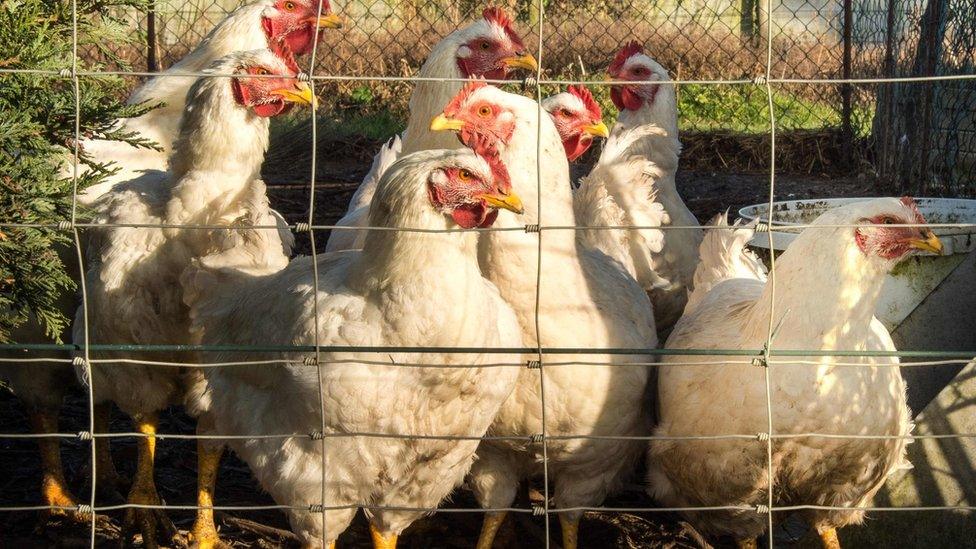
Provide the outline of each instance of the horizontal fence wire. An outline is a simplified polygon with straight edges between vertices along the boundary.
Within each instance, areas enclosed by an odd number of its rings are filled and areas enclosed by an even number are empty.
[[[526,367],[540,369],[540,384],[544,384],[543,368],[576,365],[635,367],[684,367],[726,365],[752,365],[763,368],[766,388],[767,432],[740,434],[669,436],[556,435],[546,432],[545,387],[541,386],[542,433],[519,436],[464,436],[369,432],[326,432],[326,406],[320,400],[321,430],[309,433],[248,434],[240,435],[120,432],[94,433],[92,384],[88,383],[89,430],[76,433],[0,433],[0,438],[21,439],[55,438],[84,440],[123,438],[149,438],[184,440],[249,440],[305,438],[322,442],[323,503],[295,505],[198,506],[194,505],[95,505],[95,456],[92,444],[90,503],[76,506],[2,506],[0,511],[77,510],[91,514],[128,509],[250,511],[289,510],[322,513],[352,509],[452,513],[510,512],[546,516],[571,512],[650,512],[751,511],[769,516],[769,546],[773,545],[772,512],[853,510],[903,512],[976,510],[973,505],[846,507],[811,505],[774,505],[773,441],[809,438],[860,440],[934,440],[975,438],[976,433],[898,435],[842,434],[809,432],[793,433],[774,431],[770,374],[773,366],[919,367],[968,364],[976,359],[976,351],[886,351],[774,349],[774,315],[770,315],[765,347],[756,349],[578,348],[517,347],[509,348],[474,348],[323,345],[318,339],[318,300],[314,300],[316,329],[314,345],[151,345],[90,343],[87,320],[81,344],[2,344],[0,352],[81,352],[81,360],[49,357],[0,358],[0,362],[72,364],[82,369],[91,380],[91,366],[109,364],[212,368],[252,365],[299,365],[317,368],[320,385],[323,366],[371,364],[402,367],[452,368]],[[439,508],[356,505],[324,506],[327,465],[325,461],[325,440],[356,437],[413,440],[492,440],[536,443],[546,447],[547,441],[570,440],[708,441],[737,440],[764,443],[767,451],[769,482],[766,505],[736,505],[689,507],[620,507],[588,506],[553,508],[549,506],[549,469],[543,474],[546,497],[540,506],[497,508]],[[927,84],[976,80],[976,74],[954,74],[862,77],[788,78],[774,76],[774,40],[766,37],[758,77],[733,79],[675,78],[672,85],[761,86],[767,94],[770,140],[769,211],[773,211],[776,177],[777,112],[774,103],[775,88],[800,84],[824,86]],[[78,229],[135,228],[179,228],[209,230],[281,230],[279,226],[164,224],[100,224],[79,222],[76,218],[80,131],[79,79],[111,76],[158,77],[155,71],[78,70],[77,17],[74,13],[74,53],[71,66],[60,69],[0,68],[0,74],[30,74],[72,79],[76,104],[72,218],[56,223],[16,223],[0,221],[0,228],[72,230],[73,243],[81,264],[82,246]],[[518,354],[537,357],[535,361],[465,365],[359,360],[326,360],[322,353],[357,353]],[[315,353],[301,360],[263,360],[204,363],[91,358],[91,353],[102,352],[202,352]],[[312,150],[307,222],[288,225],[289,230],[311,233],[311,254],[316,255],[315,230],[391,231],[425,233],[451,233],[459,230],[430,230],[395,227],[350,227],[314,223],[316,166],[316,116],[311,117]],[[546,6],[537,0],[538,68],[536,75],[522,80],[487,80],[491,83],[532,89],[540,100],[542,87],[571,85],[612,86],[615,81],[543,77],[543,41]],[[712,229],[717,227],[615,225],[593,227],[530,225],[524,227],[476,229],[481,232],[516,231],[539,233],[535,324],[539,333],[539,288],[542,278],[542,233],[549,231],[631,230],[648,229],[673,230]],[[751,357],[743,361],[625,362],[547,361],[546,355],[590,354]],[[463,79],[347,74],[317,74],[314,62],[300,78],[311,83],[368,82],[407,83],[432,82],[459,82]],[[940,360],[877,364],[823,360],[782,360],[787,357],[932,357]],[[768,234],[769,247],[773,247],[772,232],[867,226],[802,224],[775,226],[776,220],[761,219],[756,232]],[[959,229],[976,229],[976,223],[896,224],[900,227]],[[772,0],[763,0],[762,16],[767,32],[774,27]],[[236,75],[205,72],[172,73],[171,76],[231,77]],[[319,275],[314,261],[314,294],[319,293]],[[89,314],[82,277],[82,309]],[[776,288],[775,256],[769,283]],[[92,515],[91,546],[95,545],[95,523]],[[313,40],[313,61],[320,40]],[[775,312],[775,293],[769,307]],[[549,545],[549,528],[544,542]]]
[[[489,354],[534,354],[540,349],[524,347],[423,347],[387,346],[291,345],[226,345],[186,344],[173,345],[157,344],[90,344],[87,348],[92,351],[189,352],[249,352],[272,353],[296,352],[381,353]],[[745,349],[593,348],[563,348],[541,347],[541,353],[545,355],[576,354],[656,355],[697,356],[747,356],[792,357],[796,356],[885,357],[954,357],[962,359],[976,359],[976,351],[944,351],[898,350],[892,351],[870,350],[817,350],[783,349],[779,350]],[[62,351],[67,352],[85,350],[80,344],[0,344],[0,351]],[[466,368],[479,368],[479,365],[427,365],[423,367]],[[889,364],[850,363],[851,366],[884,367]],[[344,359],[348,363],[358,364],[365,362],[357,359]],[[394,366],[399,365],[395,362],[383,364]],[[675,366],[687,364],[675,362]],[[193,364],[179,363],[188,367]],[[924,364],[939,364],[938,361]],[[331,364],[337,361],[327,360]],[[752,361],[753,365],[762,365]]]

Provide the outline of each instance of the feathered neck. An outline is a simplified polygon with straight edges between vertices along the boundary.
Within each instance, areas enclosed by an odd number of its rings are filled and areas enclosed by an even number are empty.
[[[678,136],[673,87],[663,84],[657,93],[655,102],[651,105],[644,104],[639,110],[622,110],[604,147],[604,152],[599,162],[615,162],[619,159],[636,156],[646,159],[654,163],[661,174],[655,178],[659,191],[676,192],[674,178],[678,165],[681,146]]]
[[[451,132],[433,132],[428,128],[434,116],[441,112],[462,87],[464,82],[456,81],[441,82],[429,81],[416,82],[409,103],[410,117],[402,138],[402,155],[420,150],[441,149],[455,149],[463,147]],[[419,71],[419,77],[464,78],[457,65],[456,52],[460,45],[457,31],[439,42],[434,48]]]
[[[174,73],[200,73],[218,59],[234,52],[267,48],[267,38],[260,23],[261,12],[266,8],[262,2],[241,7],[226,18],[206,36],[194,50],[161,74],[149,80],[132,93],[128,101],[129,105],[146,102],[162,103],[163,105],[135,119],[126,119],[123,123],[126,128],[149,136],[160,144],[167,152],[171,151],[172,143],[177,137],[179,120],[186,100],[187,91],[196,80],[197,76],[174,76]]]
[[[854,228],[807,228],[775,262],[776,290],[772,324],[783,323],[773,344],[780,348],[797,346],[816,349],[853,349],[865,340],[890,263],[864,254],[855,242]],[[764,339],[768,327],[773,289],[771,276],[758,300],[752,304],[748,322],[755,340]],[[840,224],[848,222],[825,213],[815,224]]]
[[[369,231],[350,278],[350,286],[361,291],[382,290],[396,286],[406,280],[426,278],[431,286],[441,286],[448,283],[429,273],[447,273],[452,266],[466,262],[475,268],[477,234],[469,231],[458,231],[458,226],[445,215],[433,208],[427,195],[426,177],[429,171],[423,164],[395,165],[379,182],[369,213],[369,226],[438,230],[454,229],[454,232],[434,233],[399,231]]]
[[[190,89],[180,127],[180,131],[169,160],[170,176],[175,183],[167,213],[168,220],[174,223],[200,219],[198,215],[209,211],[207,219],[223,215],[222,207],[232,200],[254,179],[258,179],[269,139],[269,120],[258,116],[238,103],[233,95],[230,77],[202,77]],[[231,69],[222,67],[214,70],[223,72]]]
[[[262,2],[240,7],[223,20],[204,37],[193,51],[165,72],[198,72],[209,66],[213,61],[236,51],[246,51],[268,47],[267,37],[260,23],[261,16],[266,7]]]
[[[517,103],[515,114],[516,125],[509,143],[500,148],[499,155],[509,169],[513,190],[523,200],[524,214],[517,216],[511,212],[501,211],[496,226],[523,226],[529,224],[562,225],[574,225],[575,221],[572,205],[572,188],[569,184],[569,168],[558,132],[548,114],[539,110],[536,102],[526,97],[510,94]],[[559,238],[556,233],[563,233],[567,236],[572,236],[573,231],[554,231],[547,234],[547,239],[551,236]],[[537,151],[541,155],[542,179],[538,177]],[[541,147],[536,143],[540,139],[539,124],[541,124]],[[541,200],[542,205],[540,218],[539,205]],[[575,236],[566,240],[575,240]]]

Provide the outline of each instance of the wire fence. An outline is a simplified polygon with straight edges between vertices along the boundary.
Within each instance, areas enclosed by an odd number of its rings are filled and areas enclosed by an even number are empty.
[[[777,309],[775,255],[770,257],[769,283],[773,289],[764,346],[753,349],[584,348],[519,347],[515,348],[351,347],[328,345],[320,341],[318,300],[314,300],[314,339],[306,346],[249,345],[245,346],[124,344],[97,342],[88,333],[89,300],[84,276],[79,279],[85,338],[70,345],[40,344],[4,344],[0,350],[26,353],[27,357],[0,358],[1,362],[71,364],[86,372],[90,426],[80,433],[0,433],[3,438],[75,438],[85,441],[107,438],[261,439],[306,438],[322,444],[322,500],[301,505],[235,506],[211,505],[209,509],[230,511],[290,509],[322,514],[345,509],[395,510],[452,513],[506,511],[545,517],[545,546],[549,546],[549,516],[575,511],[644,512],[752,511],[767,518],[769,548],[774,546],[773,513],[809,510],[849,510],[853,508],[810,504],[777,505],[773,441],[800,438],[907,440],[974,438],[976,433],[898,435],[791,432],[789,425],[776,425],[771,377],[787,368],[808,366],[917,367],[972,363],[976,350],[875,351],[855,350],[778,349],[775,344],[783,312]],[[851,1],[789,7],[766,0],[728,3],[679,3],[651,8],[636,2],[607,2],[595,7],[573,2],[540,2],[511,3],[531,38],[539,64],[537,74],[519,83],[541,100],[545,90],[572,83],[589,84],[605,95],[609,82],[600,76],[614,50],[631,37],[648,44],[651,55],[673,70],[683,100],[679,117],[686,131],[722,129],[762,135],[768,151],[768,207],[775,210],[779,134],[794,130],[837,128],[848,141],[865,136],[871,123],[855,121],[862,103],[861,84],[876,89],[913,85],[937,95],[971,87],[975,76],[970,63],[953,75],[928,71],[903,77],[888,70],[913,56],[891,51],[892,2],[884,9],[853,8]],[[394,363],[402,368],[515,367],[539,371],[542,431],[521,436],[441,436],[422,433],[328,432],[326,403],[319,401],[320,427],[310,432],[255,435],[193,435],[135,432],[99,433],[94,424],[93,365],[108,364],[217,368],[246,365],[301,364],[317,371],[321,398],[324,368],[345,364],[391,364],[381,358],[389,354],[520,354],[525,361],[456,366],[437,363]],[[748,440],[765,446],[768,477],[764,500],[746,505],[640,508],[587,506],[564,508],[550,507],[548,460],[543,459],[544,500],[533,508],[434,509],[361,504],[326,506],[326,446],[331,439],[344,437],[451,440],[520,440],[542,445],[544,455],[550,441],[573,439],[652,440]],[[651,368],[752,364],[764,373],[766,425],[762,432],[679,436],[610,436],[549,433],[546,421],[546,369],[577,365]],[[351,32],[314,41],[308,82],[320,96],[341,98],[324,107],[342,110],[342,97],[353,97],[364,83],[383,83],[402,91],[421,79],[411,77],[433,43],[470,19],[479,6],[472,3],[338,4]],[[77,106],[80,80],[108,72],[135,76],[166,67],[181,56],[237,3],[156,3],[152,13],[132,15],[133,28],[150,27],[146,54],[147,72],[116,70],[86,72],[78,67],[84,53],[76,51],[71,66],[59,71],[25,70],[73,82]],[[314,223],[320,119],[310,116],[308,219],[289,227],[308,234],[312,255],[317,254],[316,231],[344,228]],[[555,230],[628,230],[638,226],[578,227],[538,224],[515,229],[487,228],[481,231],[517,230],[537,235],[535,339],[541,323],[539,312],[545,235]],[[0,223],[4,229],[44,228],[71,232],[78,264],[84,266],[84,232],[96,228],[78,218],[77,188],[70,218],[56,224]],[[96,505],[96,448],[91,444],[91,491],[88,502],[73,509],[91,515],[91,547],[95,547],[95,513],[134,508],[196,510],[199,506],[161,505]],[[548,357],[565,354],[739,357],[743,360],[582,362],[553,360]],[[199,353],[200,360],[186,361],[103,358],[103,353],[188,353]],[[856,508],[872,511],[973,511],[976,506],[963,504],[908,507],[872,506]],[[206,362],[208,352],[243,352],[276,355],[261,361]],[[911,357],[937,360],[884,364],[832,360],[838,357]],[[720,111],[689,111],[694,104],[743,104],[743,109],[725,119]],[[97,225],[101,227],[228,229],[224,226],[145,224]],[[35,511],[59,506],[4,506],[0,511]],[[51,351],[75,353],[73,359],[28,356]],[[312,292],[319,294],[321,275],[313,261]],[[74,176],[77,182],[79,133],[76,113]],[[882,14],[887,24],[886,47],[877,36]],[[946,223],[931,225],[976,230],[976,223]],[[368,112],[379,99],[357,100],[360,112]],[[767,223],[757,227],[773,249],[773,235]],[[345,361],[329,357],[333,352],[364,355]],[[118,52],[138,65],[143,59],[139,52]],[[400,115],[407,109],[403,103],[382,107]],[[394,227],[365,227],[377,231],[424,231]],[[752,127],[737,117],[743,113],[758,120]],[[537,189],[540,212],[545,208],[540,179]],[[853,50],[854,37],[873,46]],[[832,225],[801,225],[797,228],[825,229]],[[686,230],[698,227],[670,226],[662,230]],[[24,71],[0,67],[0,74]],[[261,230],[277,230],[278,226],[253,226]],[[905,4],[906,12],[919,7]]]

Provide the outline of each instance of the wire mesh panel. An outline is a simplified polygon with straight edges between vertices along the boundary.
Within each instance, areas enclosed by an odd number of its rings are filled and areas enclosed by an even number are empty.
[[[0,512],[55,508],[78,512],[90,519],[90,546],[96,546],[96,514],[138,508],[198,511],[202,505],[155,503],[104,504],[96,498],[98,471],[97,441],[133,437],[152,451],[155,440],[271,441],[275,445],[304,444],[319,449],[321,475],[311,481],[322,488],[318,500],[260,505],[222,505],[218,499],[201,508],[219,511],[282,510],[294,516],[328,516],[361,508],[373,512],[433,512],[437,508],[404,508],[368,501],[331,505],[327,485],[336,482],[338,466],[327,461],[328,449],[346,439],[472,442],[508,439],[539,448],[542,496],[533,504],[497,508],[447,507],[447,514],[501,512],[542,516],[546,523],[538,545],[550,546],[550,524],[575,511],[755,515],[767,528],[769,548],[775,545],[774,514],[821,511],[850,512],[852,507],[794,500],[779,487],[781,449],[796,439],[877,440],[896,445],[912,439],[966,439],[976,433],[910,435],[906,434],[800,432],[777,417],[777,378],[799,368],[898,368],[895,356],[970,361],[975,350],[888,351],[871,348],[790,348],[790,331],[804,311],[791,310],[771,252],[769,276],[755,319],[756,346],[744,348],[579,348],[544,346],[545,321],[542,286],[558,273],[546,268],[545,245],[562,235],[587,230],[694,230],[695,226],[565,226],[542,223],[505,228],[482,227],[481,232],[523,233],[535,246],[536,258],[525,266],[534,273],[532,335],[529,344],[505,348],[383,345],[330,345],[321,340],[325,323],[319,298],[336,261],[310,259],[304,311],[312,320],[304,346],[253,341],[246,345],[207,345],[188,340],[150,343],[102,341],[91,330],[105,313],[92,304],[92,280],[79,275],[80,305],[73,344],[4,344],[1,349],[25,354],[3,361],[33,367],[37,352],[73,352],[73,357],[38,361],[72,367],[86,385],[87,425],[78,433],[1,434],[8,438],[75,438],[88,443],[90,494],[72,506],[5,505]],[[966,77],[877,83],[872,77],[892,77],[905,57],[894,48],[893,8],[855,10],[851,4],[754,2],[646,4],[637,2],[611,2],[598,5],[541,1],[509,4],[540,66],[522,81],[497,82],[536,98],[538,121],[548,116],[540,104],[545,95],[567,84],[590,85],[607,112],[612,112],[606,67],[622,43],[634,38],[675,76],[677,107],[688,150],[704,155],[726,135],[737,137],[748,169],[768,169],[768,184],[757,191],[774,212],[780,170],[803,171],[808,161],[791,153],[815,143],[821,157],[846,153],[873,128],[892,139],[896,134],[872,113],[903,110],[896,95],[907,89],[922,90],[927,104],[956,106],[933,113],[924,125],[944,180],[953,179],[968,162],[970,107],[960,110],[972,85],[971,48],[923,73]],[[298,182],[300,208],[287,214],[284,228],[299,234],[308,253],[318,257],[326,230],[344,230],[315,216],[323,201],[319,186],[335,155],[334,142],[360,140],[364,150],[403,129],[415,73],[437,41],[478,16],[481,5],[407,2],[337,5],[350,31],[313,42],[310,59],[299,76],[322,101],[323,115],[294,114],[272,130],[273,147],[264,171]],[[629,436],[573,433],[549,418],[553,371],[570,365],[655,370],[706,366],[747,367],[762,377],[762,422],[754,432]],[[315,372],[313,385],[319,401],[306,404],[315,426],[306,432],[218,433],[155,433],[155,424],[135,413],[136,431],[108,432],[96,425],[98,370],[133,368],[182,368],[188,377],[205,370],[285,366]],[[328,427],[326,418],[356,411],[329,409],[324,396],[331,372],[351,365],[360,368],[444,369],[517,368],[538,384],[539,431],[506,437],[375,431],[343,431]],[[715,506],[589,505],[557,507],[551,498],[550,445],[576,439],[591,442],[608,439],[708,443],[731,440],[761,454],[765,476],[752,499]],[[70,148],[73,186],[70,214],[56,223],[0,222],[3,231],[48,230],[71,234],[69,253],[85,273],[87,248],[103,228],[174,231],[282,230],[278,224],[124,223],[107,226],[87,222],[79,195],[84,80],[105,77],[101,66],[82,63],[84,54],[107,56],[107,62],[164,69],[182,57],[239,3],[187,3],[159,1],[126,16],[133,29],[147,29],[145,51],[80,52],[62,67],[0,67],[0,76],[35,74],[73,87],[75,129]],[[409,357],[459,356],[516,355],[519,360],[477,364],[412,362]],[[542,129],[534,139],[537,217],[547,210],[543,181]],[[927,229],[918,218],[903,222],[869,218],[857,227]],[[972,503],[918,507],[865,507],[876,511],[974,510]],[[458,230],[375,226],[371,232],[444,234]],[[770,249],[775,249],[771,216],[754,227]],[[816,231],[856,226],[801,223],[795,228]],[[611,355],[613,362],[580,363],[588,355]],[[949,34],[956,45],[969,43],[962,27]],[[720,154],[701,161],[706,166],[728,165]],[[340,126],[348,129],[333,142],[322,136]],[[944,21],[932,3],[924,20]],[[945,227],[973,230],[976,224],[951,221]],[[323,544],[336,537],[325,525],[319,533]],[[879,35],[880,13],[885,15],[886,34]],[[953,193],[958,187],[940,183],[939,190]],[[233,74],[207,74],[211,78],[230,78]],[[919,360],[919,368],[939,362]],[[158,315],[168,304],[155,303]]]

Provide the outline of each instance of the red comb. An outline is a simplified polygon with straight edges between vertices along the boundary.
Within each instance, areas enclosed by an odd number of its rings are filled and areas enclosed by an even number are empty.
[[[489,7],[484,10],[482,15],[485,20],[500,27],[512,43],[521,49],[524,45],[521,38],[513,27],[513,21],[509,15],[502,8],[496,7]]]
[[[591,92],[586,87],[580,86],[572,86],[572,85],[567,88],[567,92],[573,95],[582,101],[586,109],[594,120],[600,120],[602,117],[602,111],[599,105],[595,100]]]
[[[636,41],[632,41],[627,44],[617,53],[608,70],[612,75],[619,71],[623,66],[627,59],[635,55],[643,52],[643,48],[641,44]]]
[[[926,223],[926,221],[920,212],[918,208],[917,203],[913,197],[909,196],[903,196],[900,200],[904,205],[912,209],[914,213],[915,217],[914,223]]]
[[[487,85],[484,81],[474,80],[465,84],[462,88],[451,100],[444,109],[444,113],[450,116],[456,114],[460,109],[463,104],[467,101],[470,96],[478,90],[487,86]]]

